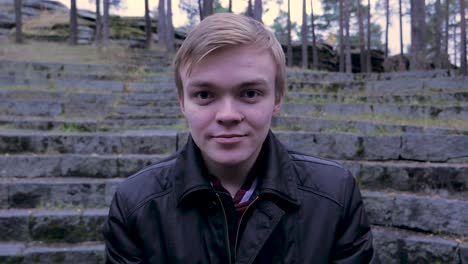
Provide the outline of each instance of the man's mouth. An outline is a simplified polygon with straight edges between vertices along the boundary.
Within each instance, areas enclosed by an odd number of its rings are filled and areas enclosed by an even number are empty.
[[[220,144],[232,144],[240,142],[245,136],[246,138],[246,134],[217,134],[212,137],[215,141],[216,142]]]

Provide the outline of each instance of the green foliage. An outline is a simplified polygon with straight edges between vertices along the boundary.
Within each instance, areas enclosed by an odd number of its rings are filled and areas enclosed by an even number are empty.
[[[275,19],[273,24],[271,27],[273,30],[277,38],[281,41],[285,43],[286,43],[287,39],[288,30],[287,25],[288,15],[286,11],[282,10],[280,10],[278,15]],[[291,22],[291,35],[294,36],[299,36],[300,34],[300,25],[299,25],[295,22]]]

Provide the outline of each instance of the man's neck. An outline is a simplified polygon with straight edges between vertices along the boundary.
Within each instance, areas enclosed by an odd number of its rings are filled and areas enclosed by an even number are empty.
[[[222,165],[211,162],[209,160],[205,160],[205,163],[210,174],[216,177],[221,183],[224,188],[229,192],[233,198],[237,192],[241,188],[254,164],[256,160],[256,158],[240,164],[230,165]]]

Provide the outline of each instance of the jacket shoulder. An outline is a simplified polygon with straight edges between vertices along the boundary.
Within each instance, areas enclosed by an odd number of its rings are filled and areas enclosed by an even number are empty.
[[[333,161],[294,151],[288,151],[297,175],[298,183],[298,188],[304,191],[313,193],[331,201],[344,208],[346,202],[345,198],[350,188],[353,188],[354,182],[354,178],[348,170],[343,167],[340,163]]]
[[[148,201],[157,197],[166,195],[172,190],[173,184],[172,176],[176,161],[178,157],[178,153],[175,154],[141,170],[132,175],[119,184],[116,191],[116,196],[124,202],[125,206],[125,210],[129,215]]]

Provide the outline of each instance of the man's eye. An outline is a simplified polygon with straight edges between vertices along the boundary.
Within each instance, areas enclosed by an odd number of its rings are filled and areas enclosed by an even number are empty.
[[[195,97],[199,99],[205,100],[213,97],[213,96],[210,92],[206,91],[200,91],[195,94]]]
[[[245,90],[247,91],[243,91],[241,96],[244,97],[249,98],[253,98],[259,95],[259,92],[255,90]]]

